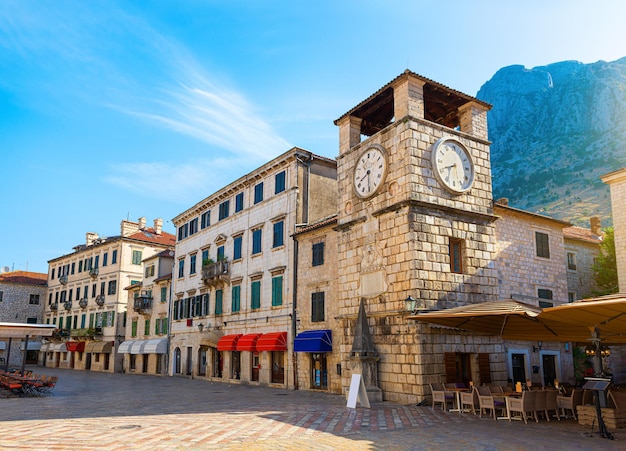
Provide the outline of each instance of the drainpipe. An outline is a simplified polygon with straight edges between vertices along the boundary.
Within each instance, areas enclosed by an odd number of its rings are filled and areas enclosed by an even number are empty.
[[[292,356],[294,371],[294,390],[299,390],[297,355],[294,349],[297,326],[297,283],[298,261],[298,241],[294,233],[292,236],[294,243],[293,279],[293,293],[291,323],[292,331]]]

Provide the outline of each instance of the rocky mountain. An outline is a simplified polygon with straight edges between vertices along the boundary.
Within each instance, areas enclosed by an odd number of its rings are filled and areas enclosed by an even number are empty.
[[[528,69],[518,65],[501,68],[478,92],[477,97],[493,105],[493,109],[488,113],[489,137],[492,142],[491,153],[494,199],[506,197],[512,206],[570,221],[577,225],[589,227],[589,216],[600,216],[603,226],[611,224],[610,196],[608,186],[600,181],[600,176],[626,166],[626,57],[613,62],[600,61],[592,64],[568,61]]]

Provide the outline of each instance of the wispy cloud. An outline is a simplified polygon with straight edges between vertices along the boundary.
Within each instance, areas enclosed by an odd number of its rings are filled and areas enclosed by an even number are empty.
[[[134,155],[139,162],[109,165],[113,173],[104,177],[105,181],[132,191],[153,185],[155,176],[161,182],[171,180],[170,187],[161,194],[166,198],[175,198],[180,194],[174,191],[206,185],[207,171],[225,164],[238,164],[242,161],[267,161],[290,147],[257,112],[241,93],[218,80],[223,76],[218,72],[209,73],[205,61],[201,62],[174,38],[163,34],[141,17],[130,14],[111,3],[72,3],[72,8],[63,8],[64,13],[44,4],[26,6],[20,2],[10,2],[10,8],[0,6],[0,51],[27,64],[38,64],[46,74],[40,82],[50,91],[63,91],[61,96],[74,96],[91,105],[99,105],[157,127],[196,139],[206,144],[209,151],[202,163],[189,161],[196,156],[179,154],[174,157],[181,163],[174,167],[166,161],[151,161],[139,153]],[[134,175],[132,185],[127,180],[128,174]],[[67,9],[74,9],[74,14],[68,16]]]

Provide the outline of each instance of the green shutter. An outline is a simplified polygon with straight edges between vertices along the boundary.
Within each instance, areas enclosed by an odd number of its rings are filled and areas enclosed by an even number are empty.
[[[167,318],[163,318],[161,322],[162,324],[162,334],[167,334],[168,332],[168,318],[166,317]]]
[[[278,306],[282,305],[282,300],[283,278],[281,275],[276,277],[272,278],[272,306]]]
[[[150,335],[150,319],[146,319],[145,321],[144,334],[145,335]]]
[[[155,321],[155,335],[159,335],[160,333],[160,318],[156,318]]]
[[[89,328],[93,328],[94,326],[94,313],[90,313],[89,320]]]
[[[132,337],[136,337],[137,335],[137,321],[132,321],[131,331],[131,335]]]
[[[223,291],[221,290],[216,290],[215,297],[215,314],[218,315],[222,314],[222,309]]]
[[[231,311],[236,312],[240,311],[240,285],[237,285],[232,287],[232,294],[231,292],[232,300]]]
[[[256,309],[260,308],[260,288],[261,282],[259,281],[253,281],[251,285],[251,309]]]

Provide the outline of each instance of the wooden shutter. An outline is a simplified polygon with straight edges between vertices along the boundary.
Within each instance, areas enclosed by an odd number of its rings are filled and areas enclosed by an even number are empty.
[[[478,356],[479,370],[480,384],[487,384],[491,383],[490,365],[489,358],[489,353],[480,353]]]
[[[456,353],[445,352],[444,355],[444,364],[446,379],[446,383],[453,383],[457,381],[457,367],[456,363],[457,361],[456,357]]]

